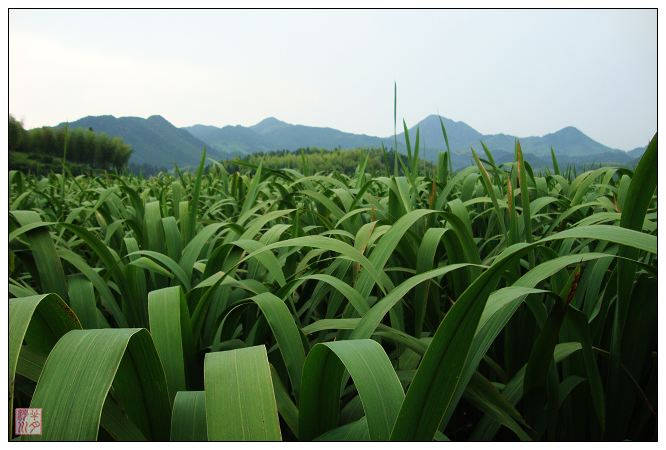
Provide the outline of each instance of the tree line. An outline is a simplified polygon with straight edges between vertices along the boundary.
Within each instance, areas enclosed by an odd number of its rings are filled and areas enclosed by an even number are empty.
[[[367,158],[365,170],[369,174],[378,175],[393,174],[394,151],[373,148],[367,149],[360,148],[344,150],[340,149],[330,150],[313,147],[307,147],[296,150],[283,150],[271,152],[260,152],[223,162],[228,171],[239,171],[250,166],[257,166],[261,161],[264,167],[274,169],[281,169],[288,168],[297,170],[305,174],[312,174],[318,172],[330,173],[335,172],[343,173],[352,176],[356,171],[358,166]],[[433,171],[433,165],[429,161],[420,161],[424,171]],[[407,155],[399,154],[398,158],[407,165]],[[398,171],[402,174],[403,166],[399,163]]]
[[[126,168],[133,149],[119,137],[111,137],[103,133],[95,132],[91,129],[79,128],[68,129],[67,127],[43,127],[26,130],[21,122],[10,115],[9,119],[8,140],[10,154],[16,152],[39,155],[41,160],[45,156],[60,159],[64,156],[66,161],[73,163],[86,165],[94,169],[115,170]]]

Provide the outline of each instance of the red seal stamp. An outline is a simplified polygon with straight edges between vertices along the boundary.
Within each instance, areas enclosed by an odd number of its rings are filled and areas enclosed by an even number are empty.
[[[15,425],[14,430],[17,435],[42,435],[42,408],[16,408],[14,416],[15,420]]]

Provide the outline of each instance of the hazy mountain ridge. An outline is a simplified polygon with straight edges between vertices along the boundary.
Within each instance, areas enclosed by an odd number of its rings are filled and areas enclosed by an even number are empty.
[[[288,149],[293,150],[304,147],[343,148],[384,146],[391,149],[394,145],[394,137],[377,137],[366,135],[347,133],[330,128],[314,127],[289,124],[271,116],[255,125],[246,127],[240,125],[220,128],[197,125],[184,128],[218,150],[249,153]],[[646,147],[640,147],[628,152],[608,147],[594,140],[576,128],[571,126],[543,136],[520,137],[521,147],[535,167],[551,165],[550,149],[554,148],[559,161],[563,164],[587,164],[601,162],[628,165],[641,156]],[[498,163],[512,161],[516,136],[505,134],[482,134],[464,122],[442,117],[452,152],[452,159],[456,169],[471,163],[471,146],[481,153],[481,140],[493,153]],[[430,115],[409,129],[410,143],[414,148],[417,127],[419,131],[421,157],[435,162],[438,153],[446,149],[438,115]],[[404,131],[397,135],[398,148],[403,152],[406,148]]]
[[[394,136],[382,137],[350,133],[327,127],[316,127],[286,123],[274,117],[267,118],[254,125],[248,127],[240,125],[219,127],[199,124],[181,128],[175,126],[159,115],[150,116],[146,119],[138,117],[117,117],[106,115],[85,117],[69,124],[70,127],[83,127],[122,137],[134,150],[130,162],[136,164],[148,164],[161,167],[171,167],[176,164],[182,167],[194,166],[198,163],[203,146],[208,147],[208,156],[213,159],[221,159],[248,154],[278,150],[294,150],[305,147],[336,148],[363,148],[385,146],[388,150],[394,146]],[[627,152],[606,146],[594,140],[574,127],[567,127],[542,136],[519,137],[524,154],[534,167],[551,166],[550,148],[554,148],[560,165],[601,163],[631,165],[641,156],[645,148],[639,147]],[[446,129],[455,169],[471,164],[471,146],[481,155],[481,140],[491,150],[498,163],[513,161],[515,136],[501,133],[484,135],[464,122],[441,117]],[[420,157],[435,162],[438,153],[446,149],[440,123],[440,116],[430,115],[409,129],[410,143],[415,146],[416,129],[419,128]],[[404,133],[397,134],[398,147],[403,153],[406,149]]]
[[[68,123],[70,128],[91,128],[95,131],[105,133],[111,136],[119,136],[134,149],[129,162],[136,164],[147,164],[153,166],[170,168],[175,164],[181,167],[194,166],[199,162],[205,143],[188,132],[175,126],[159,115],[153,115],[146,119],[138,117],[116,117],[109,115],[102,116],[87,116],[76,121]],[[222,158],[227,156],[211,148],[209,155],[214,158]]]
[[[465,123],[441,117],[445,127],[452,152],[452,164],[457,169],[473,164],[470,148],[474,148],[480,155],[482,152],[481,141],[491,150],[497,163],[513,161],[515,140],[519,139],[524,155],[533,167],[552,167],[550,148],[554,149],[559,164],[564,167],[570,164],[580,165],[601,163],[633,166],[644,152],[645,147],[638,147],[628,152],[603,145],[586,135],[577,128],[570,126],[542,136],[519,137],[502,133],[484,135]],[[414,147],[417,127],[420,135],[421,155],[432,161],[438,153],[446,148],[441,129],[440,118],[436,115],[430,115],[409,129],[410,143]],[[400,133],[397,137],[399,149],[404,150],[405,146],[404,133]],[[384,139],[385,145],[393,145],[393,137]]]
[[[252,126],[246,127],[239,125],[233,126],[217,127],[206,125],[196,125],[183,128],[196,137],[206,142],[218,151],[245,154],[278,150],[293,150],[303,147],[318,147],[331,149],[335,148],[378,147],[382,144],[382,138],[365,135],[349,133],[327,127],[317,127],[289,124],[273,117],[269,117]]]
[[[633,149],[628,151],[627,154],[633,158],[639,159],[642,156],[646,149],[645,145],[644,147],[637,147]]]

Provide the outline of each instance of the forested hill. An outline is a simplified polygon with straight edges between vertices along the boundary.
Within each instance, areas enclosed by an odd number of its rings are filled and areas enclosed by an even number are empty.
[[[121,170],[127,167],[133,149],[124,142],[121,137],[113,136],[83,128],[69,129],[65,127],[43,127],[26,130],[20,122],[10,115],[9,120],[8,132],[9,168],[22,171],[42,174],[62,169],[63,160],[66,160],[72,173],[79,173],[94,170]]]
[[[161,116],[157,115],[150,116],[146,119],[138,117],[116,117],[109,115],[103,116],[88,116],[68,124],[70,128],[84,128],[102,132],[112,136],[119,136],[134,149],[130,162],[136,165],[146,164],[157,167],[172,168],[174,164],[182,168],[193,167],[199,162],[205,143],[188,132],[175,126]],[[214,159],[224,159],[227,155],[208,146],[208,156]]]

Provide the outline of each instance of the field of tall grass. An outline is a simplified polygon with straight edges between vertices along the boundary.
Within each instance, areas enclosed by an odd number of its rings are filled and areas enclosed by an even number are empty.
[[[554,154],[552,171],[534,172],[516,142],[514,163],[497,165],[485,147],[474,157],[477,164],[454,174],[443,152],[435,170],[423,172],[416,141],[398,171],[369,177],[362,160],[353,176],[336,173],[305,175],[295,169],[266,169],[229,173],[221,162],[195,172],[144,178],[126,175],[36,177],[10,172],[9,251],[9,409],[24,407],[43,408],[42,440],[589,440],[655,440],[657,436],[657,139],[656,134],[636,169],[605,167],[581,173],[559,169]]]

